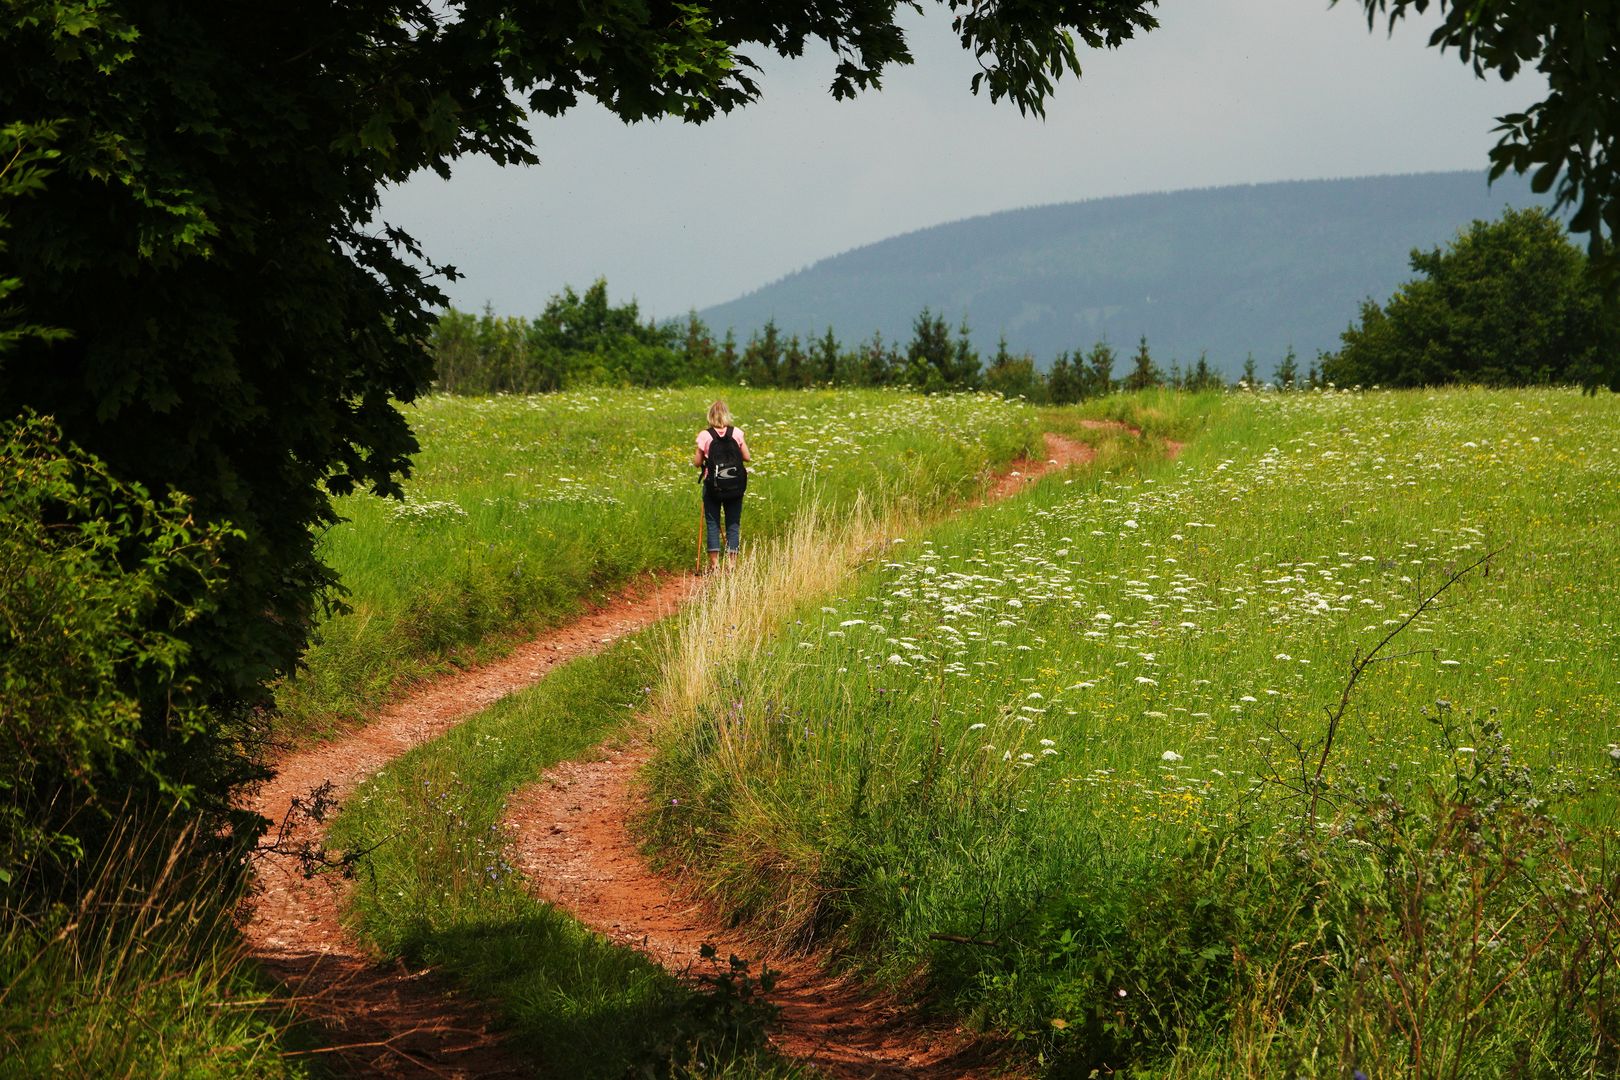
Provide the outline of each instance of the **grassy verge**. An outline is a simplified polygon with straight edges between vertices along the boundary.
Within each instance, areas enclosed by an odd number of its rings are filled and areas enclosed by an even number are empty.
[[[305,658],[307,669],[278,691],[282,734],[293,740],[334,730],[369,711],[397,686],[501,648],[516,636],[567,619],[587,600],[648,571],[680,571],[693,565],[698,544],[698,494],[690,461],[692,441],[715,390],[610,390],[516,397],[428,399],[408,411],[423,444],[404,505],[362,496],[339,500],[339,510],[348,520],[324,537],[323,554],[350,591],[351,612],[326,621]],[[928,398],[886,391],[745,391],[725,392],[754,455],[744,529],[745,544],[780,534],[809,497],[835,510],[862,498],[871,505],[939,506],[975,492],[989,469],[1039,443],[1034,410],[993,396],[961,395]]]
[[[554,763],[581,755],[622,729],[645,698],[655,629],[559,669],[533,688],[505,699],[444,736],[396,761],[361,789],[333,826],[333,841],[349,848],[382,844],[368,860],[348,913],[354,927],[382,952],[438,968],[500,1011],[509,1025],[509,1036],[543,1076],[615,1078],[628,1075],[791,1076],[797,1073],[763,1050],[763,1013],[726,993],[696,993],[635,952],[612,944],[529,894],[506,858],[500,822],[507,795]]]
[[[1616,868],[1605,847],[1620,807],[1615,767],[1620,541],[1605,524],[1620,517],[1620,411],[1611,399],[1462,391],[1436,394],[1246,396],[1104,403],[1102,413],[1165,439],[1200,433],[1177,463],[1149,460],[1136,442],[1107,436],[1094,473],[905,537],[855,581],[834,581],[710,672],[706,685],[672,694],[671,733],[653,768],[661,813],[649,824],[671,859],[701,868],[723,904],[790,941],[829,940],[882,978],[917,986],[983,1025],[1028,1039],[1057,1075],[1100,1069],[1180,1076],[1383,1075],[1609,1075],[1615,1067]],[[1451,587],[1360,685],[1319,776],[1326,707],[1339,699],[1351,658],[1382,638],[1454,571],[1499,548],[1491,566]],[[1324,813],[1306,821],[1300,808],[1315,794]],[[744,610],[769,591],[726,601]]]
[[[280,1080],[312,1075],[306,1066],[286,1053],[305,1048],[286,1002],[271,990],[243,953],[227,899],[219,896],[191,834],[158,839],[129,835],[106,845],[111,856],[86,869],[88,886],[76,904],[29,917],[8,912],[0,936],[0,1077],[30,1078],[42,1076],[115,1077],[188,1076]]]

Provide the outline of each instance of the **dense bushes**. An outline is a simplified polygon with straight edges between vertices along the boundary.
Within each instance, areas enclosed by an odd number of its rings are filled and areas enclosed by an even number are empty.
[[[282,1057],[286,1015],[245,965],[232,919],[243,881],[241,858],[220,858],[234,812],[221,796],[240,779],[240,731],[209,707],[194,652],[180,633],[214,609],[229,529],[196,521],[188,500],[174,493],[163,499],[115,478],[104,463],[71,445],[49,419],[29,416],[0,425],[0,990],[0,1078],[46,1075],[119,1076],[178,1074],[279,1077],[304,1074]]]
[[[1384,306],[1368,299],[1362,306],[1360,322],[1344,331],[1342,350],[1325,360],[1326,377],[1341,386],[1419,387],[1461,383],[1494,386],[1556,385],[1606,385],[1620,390],[1615,362],[1620,350],[1620,308],[1605,300],[1598,284],[1586,271],[1586,257],[1570,242],[1562,225],[1541,209],[1506,212],[1498,222],[1476,221],[1445,249],[1411,252],[1411,267],[1423,276],[1404,284]]]
[[[129,804],[190,805],[216,828],[231,811],[221,800],[220,774],[236,766],[234,756],[221,752],[220,721],[206,708],[191,651],[178,632],[212,609],[222,570],[219,551],[231,533],[224,526],[197,523],[184,497],[157,499],[140,487],[116,480],[101,462],[66,443],[52,422],[32,416],[0,428],[0,689],[0,892],[21,887],[24,867],[35,867],[46,879],[58,879]]]

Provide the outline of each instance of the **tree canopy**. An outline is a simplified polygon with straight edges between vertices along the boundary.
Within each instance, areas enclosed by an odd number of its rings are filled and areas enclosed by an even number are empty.
[[[1620,231],[1620,5],[1568,0],[1361,0],[1371,29],[1384,19],[1390,28],[1410,14],[1424,15],[1433,4],[1440,11],[1441,23],[1431,34],[1430,46],[1453,51],[1481,78],[1492,72],[1509,81],[1530,66],[1548,79],[1548,95],[1522,112],[1498,117],[1502,136],[1490,153],[1492,178],[1508,172],[1531,173],[1535,192],[1555,191],[1556,208],[1574,207],[1570,229],[1589,235],[1589,250],[1612,285],[1617,269],[1611,243]]]
[[[1340,385],[1407,387],[1468,383],[1502,386],[1554,383],[1620,388],[1615,359],[1620,350],[1620,314],[1603,301],[1580,249],[1570,242],[1562,225],[1542,210],[1509,211],[1497,222],[1476,221],[1444,249],[1411,252],[1411,268],[1421,276],[1403,285],[1384,306],[1368,299],[1363,305],[1360,322],[1345,331],[1342,350],[1326,359],[1324,377]]]
[[[335,521],[329,497],[359,488],[397,494],[417,445],[396,404],[428,387],[430,312],[443,303],[434,265],[407,235],[375,220],[381,189],[426,168],[445,175],[459,156],[479,153],[501,163],[536,162],[527,120],[593,99],[627,121],[666,115],[699,122],[759,96],[751,50],[797,57],[818,41],[831,53],[830,90],[839,98],[878,86],[887,67],[911,60],[893,3],[621,0],[579,5],[456,0],[185,4],[149,0],[6,0],[0,23],[0,211],[6,218],[0,278],[0,416],[36,410],[123,482],[191,495],[198,520],[233,529],[221,552],[230,572],[218,589],[182,586],[141,617],[170,626],[175,611],[200,612],[176,631],[217,716],[249,718],[268,681],[293,669],[318,610],[337,585],[317,554],[318,533]],[[1075,44],[1114,45],[1154,25],[1150,0],[1029,0],[1015,4],[948,0],[954,28],[981,65],[972,87],[1038,113],[1058,76],[1080,70]],[[175,745],[166,705],[155,692],[143,700],[143,743],[160,756]],[[217,811],[244,772],[226,767],[183,787]]]

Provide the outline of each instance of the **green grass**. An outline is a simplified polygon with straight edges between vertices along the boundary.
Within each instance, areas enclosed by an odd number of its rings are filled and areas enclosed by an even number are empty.
[[[761,1049],[759,1024],[748,1015],[705,1022],[702,1010],[713,1005],[642,956],[583,928],[566,915],[531,897],[506,857],[506,839],[500,824],[507,795],[554,763],[579,756],[620,731],[645,698],[650,632],[625,640],[599,655],[571,662],[526,691],[508,697],[443,736],[392,763],[364,786],[334,823],[332,842],[349,849],[379,845],[366,862],[347,914],[353,927],[383,953],[434,967],[501,1012],[511,1040],[543,1076],[620,1078],[630,1070],[667,1067],[673,1049],[700,1043],[705,1060],[678,1075],[796,1076],[796,1072]]]
[[[1601,854],[1581,836],[1613,834],[1620,662],[1620,448],[1620,405],[1557,392],[1144,396],[1092,408],[1163,439],[1196,436],[1177,463],[1148,456],[1148,441],[1106,434],[1095,470],[910,537],[856,583],[803,608],[777,639],[720,679],[705,706],[678,721],[653,768],[661,814],[649,824],[671,858],[707,868],[717,894],[741,916],[790,940],[830,940],[880,978],[918,985],[986,1026],[1030,1037],[1057,1073],[1126,1065],[1138,1075],[1340,1075],[1336,1069],[1407,1070],[1421,1036],[1437,1038],[1433,1075],[1497,1073],[1520,1055],[1559,1054],[1527,1075],[1602,1074],[1591,1025],[1568,1029],[1554,1012],[1557,963],[1576,974],[1619,933]],[[1363,679],[1328,764],[1323,843],[1297,844],[1301,802],[1280,785],[1300,771],[1290,740],[1316,740],[1357,650],[1369,648],[1455,570],[1494,550],[1490,568],[1456,583]],[[1516,865],[1479,863],[1519,847],[1540,852],[1548,879],[1611,898],[1579,913],[1525,900],[1546,937],[1516,938],[1532,922],[1492,906],[1537,885]],[[1414,956],[1395,946],[1413,924],[1388,921],[1412,879],[1452,882],[1461,891],[1414,900],[1446,947]],[[1358,975],[1367,958],[1420,965],[1426,1013]],[[1524,964],[1494,969],[1452,937],[1462,927],[1524,951]],[[1477,897],[1446,866],[1500,874],[1500,891]],[[1466,816],[1501,843],[1485,848],[1445,825]],[[1487,799],[1478,794],[1523,766],[1525,786]],[[1295,942],[1315,968],[1266,951],[1273,941]],[[1311,1007],[1310,979],[1332,978],[1339,991]]]
[[[503,648],[514,636],[560,622],[589,601],[647,571],[682,572],[695,564],[700,521],[691,446],[714,394],[724,393],[754,455],[743,527],[744,545],[780,533],[809,496],[836,510],[860,496],[880,504],[938,505],[976,491],[988,469],[1038,443],[1035,412],[991,396],[922,397],[887,391],[718,391],[699,388],[666,391],[606,390],[485,398],[433,397],[405,410],[422,442],[405,504],[360,495],[337,500],[345,521],[323,537],[322,553],[350,592],[351,613],[325,621],[305,657],[306,669],[278,690],[282,733],[292,740],[334,730],[363,715],[402,684]]]
[[[287,1054],[308,1048],[306,1035],[294,1024],[291,1007],[249,961],[234,925],[231,898],[221,895],[194,834],[137,836],[128,830],[107,845],[108,856],[82,869],[87,885],[77,903],[28,916],[9,910],[0,929],[0,1078],[55,1076],[123,1078],[170,1076],[287,1080],[313,1075],[301,1059]]]

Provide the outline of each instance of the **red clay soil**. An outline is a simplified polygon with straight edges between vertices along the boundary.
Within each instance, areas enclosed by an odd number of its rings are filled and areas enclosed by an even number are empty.
[[[722,924],[702,902],[683,897],[675,883],[650,870],[627,823],[644,802],[635,778],[650,755],[639,742],[597,761],[564,763],[512,796],[504,822],[514,840],[515,861],[536,895],[620,944],[640,950],[674,973],[703,970],[698,949],[706,943],[714,945],[722,959],[732,954],[749,960],[756,974],[764,963],[779,976],[770,1000],[781,1010],[770,1040],[779,1052],[829,1077],[976,1077],[1006,1074],[1005,1069],[993,1071],[980,1045],[956,1028],[923,1025],[912,1012],[828,971],[825,956],[768,949]]]
[[[1044,436],[1046,452],[1044,459],[1021,458],[1013,462],[999,474],[982,498],[981,502],[992,502],[1009,497],[1051,471],[1090,462],[1095,454],[1094,448],[1084,443],[1059,435],[1049,433]],[[1085,426],[1104,423],[1082,421]]]
[[[324,1030],[328,1062],[340,1073],[360,1076],[458,1078],[527,1076],[530,1070],[491,1031],[492,1017],[430,971],[409,972],[400,962],[376,962],[345,933],[337,919],[345,883],[329,873],[305,879],[297,857],[269,853],[261,857],[252,909],[244,930],[253,954],[293,992],[300,1016]],[[679,971],[692,964],[702,943],[754,958],[759,951],[705,919],[701,908],[676,901],[669,882],[648,869],[626,827],[638,803],[632,781],[647,752],[638,746],[600,761],[567,763],[512,797],[509,817],[521,864],[538,895],[560,905],[583,922]],[[295,801],[328,784],[327,799],[340,801],[395,757],[438,736],[493,702],[544,677],[554,667],[595,651],[674,612],[697,588],[697,579],[681,576],[641,582],[575,621],[524,644],[501,660],[430,683],[389,707],[367,726],[345,737],[290,754],[250,803],[255,810],[280,826],[281,849],[320,842],[325,826],[293,811]],[[839,1077],[990,1075],[970,1041],[956,1031],[925,1027],[904,1010],[824,972],[821,957],[768,956],[785,973],[774,996],[784,1011],[775,1042],[785,1053]],[[1052,470],[1090,461],[1093,450],[1079,441],[1047,434],[1045,460],[1017,460],[989,487],[985,501],[1006,498]]]
[[[295,994],[300,1015],[322,1028],[341,1073],[390,1077],[501,1077],[530,1075],[489,1032],[490,1017],[428,972],[409,972],[399,963],[380,964],[365,954],[343,931],[337,919],[344,883],[331,873],[305,879],[296,857],[266,854],[259,859],[253,909],[244,929],[253,954]],[[678,576],[640,582],[573,622],[523,644],[501,660],[433,682],[386,709],[372,723],[346,737],[305,749],[280,762],[275,777],[257,792],[251,806],[277,825],[289,819],[292,803],[330,782],[329,797],[340,800],[395,757],[437,736],[503,696],[538,681],[554,668],[673,613],[694,589],[695,578]],[[324,827],[300,815],[283,838],[283,848],[321,839]]]

